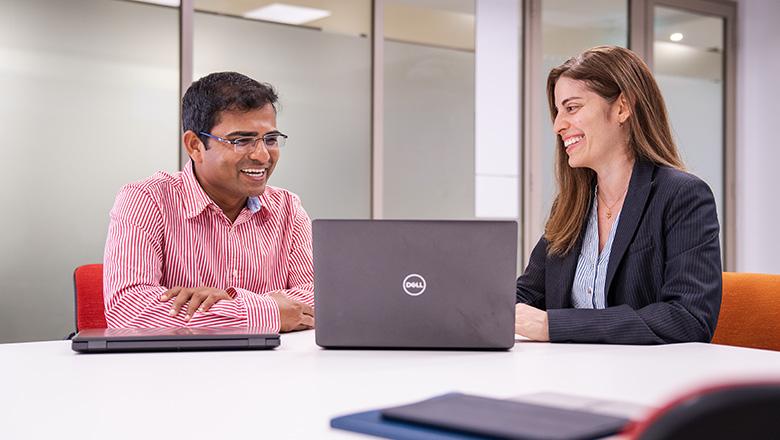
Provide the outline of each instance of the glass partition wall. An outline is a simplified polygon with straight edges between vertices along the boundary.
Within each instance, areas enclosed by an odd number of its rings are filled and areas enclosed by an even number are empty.
[[[380,195],[383,218],[448,219],[519,219],[519,191],[521,187],[519,154],[520,120],[520,79],[522,26],[521,1],[463,0],[454,1],[408,0],[384,0],[383,5],[382,61],[375,59],[378,68],[382,67],[382,189]]]
[[[722,231],[724,223],[725,137],[724,121],[724,75],[725,69],[724,40],[725,18],[661,6],[654,6],[653,66],[655,75],[666,101],[674,136],[688,170],[700,177],[708,183],[714,194]],[[724,243],[724,234],[720,234],[722,243]]]
[[[382,200],[384,218],[440,219],[466,219],[474,217],[474,0],[466,0],[434,3],[421,1],[384,0],[384,63],[384,86],[383,130],[384,136]]]
[[[96,0],[6,0],[0,3],[0,123],[3,172],[0,176],[0,201],[3,207],[0,240],[0,342],[59,339],[74,329],[72,273],[78,265],[101,262],[111,206],[121,185],[150,175],[158,170],[174,171],[178,170],[178,41],[177,8],[131,2]]]

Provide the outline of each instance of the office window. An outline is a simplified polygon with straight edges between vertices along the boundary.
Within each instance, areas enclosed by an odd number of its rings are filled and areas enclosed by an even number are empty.
[[[3,207],[0,240],[0,342],[62,338],[74,327],[72,274],[76,265],[102,262],[110,208],[121,185],[147,176],[160,169],[174,171],[178,168],[178,42],[177,9],[133,2],[96,0],[43,1],[5,0],[0,5],[0,116],[3,140],[0,144],[3,168],[0,178],[0,203]]]
[[[474,218],[475,200],[474,127],[475,88],[474,21],[474,1],[439,2],[386,0],[384,4],[384,66],[377,66],[384,69],[383,108],[384,139],[382,177],[382,214],[384,218],[440,219]]]
[[[278,128],[290,136],[269,184],[286,188],[298,194],[311,217],[366,218],[370,217],[371,97],[371,2],[367,0],[317,2],[316,9],[307,1],[287,1],[282,5],[266,1],[232,2],[197,0],[194,4],[194,80],[215,71],[238,71],[259,81],[271,83],[278,91],[281,104],[277,119]]]
[[[708,183],[713,191],[717,206],[719,219],[722,226],[724,221],[724,154],[725,150],[724,135],[724,18],[659,6],[655,8],[654,25],[653,63],[654,73],[666,102],[675,139],[688,169]],[[721,233],[722,242],[725,236]]]

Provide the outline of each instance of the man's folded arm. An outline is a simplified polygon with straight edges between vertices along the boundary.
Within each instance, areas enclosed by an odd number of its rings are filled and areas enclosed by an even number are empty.
[[[299,199],[294,198],[294,218],[292,226],[292,241],[291,250],[288,256],[287,288],[278,290],[291,299],[314,307],[312,244],[311,221],[302,206]],[[268,294],[273,292],[267,292],[263,295],[258,295],[243,289],[230,287],[227,292],[237,299],[241,299],[247,304],[248,318],[249,322],[266,323],[267,331],[278,332],[281,327],[281,322],[279,306]],[[230,302],[220,301],[211,308],[209,312],[230,306]]]
[[[161,285],[163,260],[163,249],[164,219],[153,197],[142,189],[129,185],[120,191],[112,210],[104,258],[104,294],[106,319],[109,327],[243,326],[275,333],[279,328],[279,311],[273,298],[238,289],[227,289],[232,301],[219,301],[206,312],[196,312],[188,322],[183,311],[174,316],[169,315],[174,300],[160,301],[161,295],[167,291],[168,287]]]

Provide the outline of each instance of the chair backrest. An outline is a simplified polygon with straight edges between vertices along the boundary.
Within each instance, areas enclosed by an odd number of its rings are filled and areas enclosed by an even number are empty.
[[[653,413],[644,420],[630,426],[624,437],[634,440],[674,440],[732,438],[741,438],[755,440],[774,440],[780,438],[780,424],[777,419],[780,412],[780,383],[745,383],[716,386],[694,391],[675,399]]]
[[[103,264],[88,264],[76,268],[74,272],[74,282],[76,314],[76,330],[78,331],[89,328],[107,328],[104,309],[103,284]]]
[[[775,350],[780,351],[780,275],[723,272],[723,295],[719,318],[712,342],[718,344]]]

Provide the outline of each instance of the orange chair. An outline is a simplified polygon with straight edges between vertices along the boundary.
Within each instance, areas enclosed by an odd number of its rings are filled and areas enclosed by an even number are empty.
[[[719,318],[712,342],[717,344],[774,350],[780,351],[780,275],[723,272],[723,295]]]
[[[74,272],[75,305],[76,313],[76,331],[91,328],[107,328],[104,309],[103,288],[103,264],[88,264],[76,268]]]

